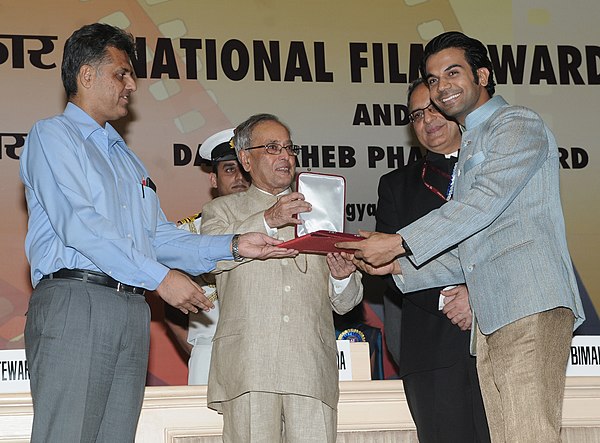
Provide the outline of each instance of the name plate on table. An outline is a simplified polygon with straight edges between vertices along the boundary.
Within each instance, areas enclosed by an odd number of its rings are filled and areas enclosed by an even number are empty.
[[[30,391],[29,376],[29,371],[24,349],[16,349],[14,350],[0,350],[0,394],[5,393],[18,393]]]
[[[340,381],[351,380],[371,380],[371,374],[370,369],[369,346],[367,342],[352,342],[348,340],[337,340],[339,377]],[[30,391],[28,362],[27,362],[24,348],[14,350],[0,350],[0,394],[7,393],[21,393]]]
[[[339,381],[360,380],[371,380],[371,374],[369,350],[369,346],[368,342],[354,342],[347,340],[336,340],[338,352],[337,358],[339,373]]]
[[[600,335],[586,336],[574,336],[572,340],[569,357],[566,376],[600,376]]]

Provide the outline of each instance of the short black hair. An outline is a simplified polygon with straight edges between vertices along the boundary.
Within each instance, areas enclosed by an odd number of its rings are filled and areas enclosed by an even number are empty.
[[[129,33],[117,27],[101,23],[92,23],[84,26],[74,32],[68,39],[65,44],[61,69],[61,76],[67,97],[70,98],[77,94],[77,77],[82,66],[87,64],[90,65],[95,65],[99,64],[107,58],[107,48],[112,47],[124,51],[128,54],[129,58],[133,60],[135,57],[135,45],[133,36]]]
[[[493,67],[488,55],[487,49],[483,43],[460,32],[456,31],[449,31],[441,34],[433,38],[425,47],[420,67],[421,75],[427,79],[426,64],[427,59],[432,55],[448,48],[458,48],[464,50],[465,58],[472,70],[476,84],[480,81],[476,70],[482,67],[489,70],[488,84],[486,88],[491,98],[494,94],[496,84],[494,80]]]

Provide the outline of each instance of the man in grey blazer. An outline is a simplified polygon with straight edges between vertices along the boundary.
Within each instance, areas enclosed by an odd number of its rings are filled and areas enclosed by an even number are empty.
[[[338,247],[356,248],[355,263],[370,273],[393,273],[397,285],[404,292],[440,285],[447,281],[466,282],[475,319],[477,365],[492,442],[560,442],[560,425],[566,366],[573,327],[584,322],[583,310],[567,246],[559,192],[559,172],[558,149],[553,135],[538,115],[526,108],[508,105],[501,96],[495,96],[492,66],[483,43],[457,32],[448,32],[435,37],[425,48],[421,70],[429,86],[431,99],[445,114],[456,119],[464,128],[460,153],[455,172],[452,200],[394,234],[364,233],[368,240]]]
[[[208,386],[208,406],[223,413],[223,438],[225,442],[309,442],[322,443],[335,441],[337,424],[338,376],[332,309],[341,314],[348,312],[363,299],[360,276],[352,262],[343,259],[339,254],[317,255],[301,254],[297,257],[280,260],[245,260],[234,263],[218,262],[217,286],[219,293],[220,315],[214,339]],[[295,174],[296,157],[300,148],[292,143],[288,128],[272,114],[260,114],[251,117],[235,129],[234,143],[241,165],[251,176],[252,184],[248,191],[217,198],[203,207],[202,234],[241,233],[256,230],[287,240],[294,238],[294,226],[299,223],[296,214],[312,210],[303,195],[289,189]]]

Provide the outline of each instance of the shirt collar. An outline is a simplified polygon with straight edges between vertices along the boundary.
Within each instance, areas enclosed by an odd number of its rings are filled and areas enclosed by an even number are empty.
[[[441,161],[444,159],[452,159],[456,160],[458,158],[459,152],[460,151],[456,151],[450,154],[444,154],[436,153],[432,151],[427,151],[426,154],[426,158],[431,161]]]
[[[109,141],[109,146],[119,143],[125,144],[124,140],[108,121],[103,129],[92,117],[79,107],[72,102],[68,102],[63,114],[70,120],[74,122],[76,127],[79,129],[84,139],[88,139],[93,133],[99,130],[105,130]]]
[[[277,197],[291,193],[291,188],[288,187],[288,188],[281,192],[276,195]],[[253,185],[257,190],[264,194],[269,195],[274,195],[270,193],[257,187],[258,186]]]
[[[465,120],[465,129],[470,130],[487,120],[498,108],[509,104],[504,100],[502,96],[497,95],[493,97],[485,103],[475,110],[468,114]]]
[[[459,153],[459,149],[451,153],[447,154],[442,154],[427,150],[426,153],[426,157],[430,159],[438,159],[447,158],[445,159],[454,158],[458,158]]]

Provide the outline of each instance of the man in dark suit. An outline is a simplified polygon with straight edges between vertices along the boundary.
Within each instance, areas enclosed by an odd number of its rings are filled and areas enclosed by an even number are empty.
[[[469,340],[472,317],[466,286],[460,285],[452,289],[432,288],[403,295],[390,278],[390,286],[384,299],[386,335],[389,350],[399,366],[399,375],[403,380],[408,403],[421,443],[448,442],[489,442],[490,438],[477,375],[475,358],[469,354]],[[408,95],[409,114],[413,129],[421,145],[428,151],[424,157],[399,169],[382,176],[379,183],[379,199],[377,209],[377,231],[392,234],[446,202],[449,197],[452,175],[461,141],[461,135],[457,122],[446,119],[431,103],[428,89],[421,78],[410,84]]]

